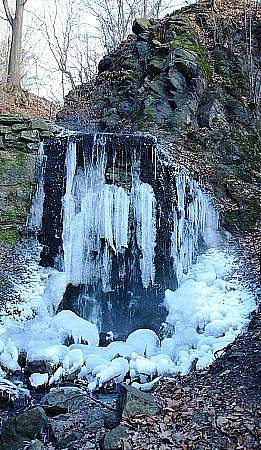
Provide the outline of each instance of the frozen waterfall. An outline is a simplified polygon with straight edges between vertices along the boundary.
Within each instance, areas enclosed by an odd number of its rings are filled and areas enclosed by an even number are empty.
[[[166,289],[176,290],[199,254],[217,244],[218,215],[214,209],[210,198],[190,176],[187,170],[173,166],[164,167],[160,162],[160,150],[153,136],[115,135],[107,133],[82,134],[78,133],[41,146],[39,150],[39,180],[31,211],[30,227],[33,232],[38,231],[38,237],[42,245],[41,264],[46,267],[53,267],[63,272],[66,285],[60,309],[69,309],[89,320],[97,315],[96,322],[101,330],[111,329],[125,336],[125,330],[131,332],[138,326],[142,327],[149,326],[157,330],[166,316],[163,304]],[[167,183],[171,172],[172,184]]]
[[[75,285],[102,283],[103,292],[112,290],[111,282],[112,254],[124,253],[128,246],[131,233],[130,229],[131,223],[136,228],[136,241],[141,253],[140,261],[141,275],[143,285],[146,289],[154,280],[154,250],[156,234],[156,202],[153,190],[149,184],[141,182],[137,170],[133,176],[132,187],[129,192],[125,189],[115,184],[107,184],[105,174],[107,158],[106,149],[106,142],[104,138],[94,139],[93,152],[89,161],[85,156],[84,167],[77,165],[76,142],[69,142],[66,158],[66,190],[63,200],[63,235],[64,267],[68,283]]]
[[[33,236],[37,236],[42,248],[40,267],[35,259],[26,265],[26,282],[16,286],[21,298],[21,312],[3,320],[0,339],[0,379],[6,381],[1,365],[11,371],[20,370],[18,354],[26,352],[28,361],[53,361],[54,369],[53,374],[33,374],[30,378],[31,386],[44,382],[52,385],[75,377],[88,383],[88,390],[98,390],[109,382],[122,382],[127,374],[134,386],[151,385],[160,377],[188,373],[193,363],[199,369],[211,364],[219,352],[234,339],[247,326],[250,311],[256,306],[254,297],[241,282],[236,271],[237,265],[233,257],[219,248],[218,215],[210,198],[190,176],[188,171],[162,159],[153,137],[127,134],[79,133],[55,140],[39,147],[38,183],[30,212],[29,227]],[[112,341],[108,346],[108,336]]]

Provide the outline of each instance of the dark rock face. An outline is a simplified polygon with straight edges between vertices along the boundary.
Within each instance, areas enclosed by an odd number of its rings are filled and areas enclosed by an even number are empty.
[[[28,442],[37,437],[41,437],[42,433],[46,431],[47,425],[47,417],[44,411],[41,407],[36,407],[14,418],[6,420],[3,424],[1,439],[1,450],[18,450],[23,448]]]

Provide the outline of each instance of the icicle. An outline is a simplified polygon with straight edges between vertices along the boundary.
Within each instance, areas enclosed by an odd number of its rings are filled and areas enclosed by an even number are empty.
[[[203,240],[208,247],[217,246],[218,214],[214,209],[210,198],[202,192],[198,185],[195,181],[190,179],[187,171],[183,169],[176,176],[177,202],[177,207],[173,214],[172,252],[173,264],[176,273],[178,284],[182,280],[183,276],[188,272],[198,251],[200,240]]]
[[[42,226],[43,207],[44,201],[44,178],[46,162],[46,157],[44,153],[44,145],[42,142],[39,144],[38,155],[38,182],[35,194],[32,203],[29,216],[28,226],[30,230],[35,231],[40,230]]]
[[[144,288],[148,288],[151,283],[153,284],[155,276],[155,269],[154,262],[156,239],[156,201],[152,187],[148,184],[140,182],[137,172],[133,180],[132,199],[136,222],[136,236],[138,245],[142,252],[142,257],[140,261],[141,275]]]

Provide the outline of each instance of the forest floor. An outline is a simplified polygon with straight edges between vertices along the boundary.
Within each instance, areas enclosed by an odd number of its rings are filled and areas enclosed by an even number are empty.
[[[260,385],[261,365],[260,358],[261,316],[260,312],[255,312],[246,333],[240,336],[224,350],[222,357],[218,358],[208,369],[191,373],[187,376],[179,377],[173,380],[163,381],[154,393],[161,407],[161,413],[155,418],[146,418],[141,416],[134,419],[123,422],[129,429],[130,436],[129,440],[130,446],[123,449],[184,449],[251,449],[260,448],[260,402],[261,398]]]
[[[55,118],[58,108],[56,104],[44,98],[43,98],[24,90],[22,90],[16,93],[10,92],[10,88],[4,83],[0,81],[0,115],[8,115],[23,116],[40,119],[51,120]]]

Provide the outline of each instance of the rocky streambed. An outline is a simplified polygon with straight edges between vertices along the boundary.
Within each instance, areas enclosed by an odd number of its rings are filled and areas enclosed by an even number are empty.
[[[122,383],[117,395],[105,396],[101,394],[95,397],[91,395],[83,388],[68,385],[52,389],[41,397],[32,401],[29,406],[24,405],[24,410],[18,414],[13,404],[13,411],[9,409],[10,413],[14,413],[13,417],[7,418],[2,424],[2,432],[0,446],[1,450],[17,450],[23,448],[34,450],[46,448],[51,449],[90,449],[101,448],[105,450],[116,449],[121,439],[128,437],[127,428],[120,424],[121,418],[130,419],[138,415],[155,416],[159,409],[153,396]]]

